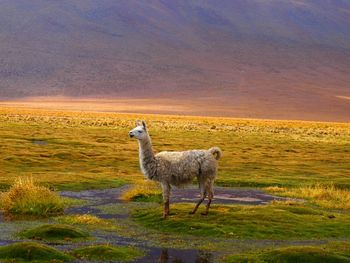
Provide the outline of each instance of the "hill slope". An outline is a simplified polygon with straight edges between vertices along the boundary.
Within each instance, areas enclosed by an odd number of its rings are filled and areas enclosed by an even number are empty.
[[[181,0],[123,1],[103,0],[47,1],[3,0],[0,12],[0,98],[17,98],[27,96],[121,97],[186,99],[191,103],[203,102],[235,112],[234,116],[249,117],[271,117],[271,113],[278,114],[279,118],[313,119],[350,121],[350,3],[344,0],[331,1],[323,0],[304,1],[300,0],[237,1]]]

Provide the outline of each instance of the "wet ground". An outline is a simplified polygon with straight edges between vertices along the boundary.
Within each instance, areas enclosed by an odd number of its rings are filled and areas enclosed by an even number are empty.
[[[135,262],[157,262],[166,263],[170,262],[185,263],[207,263],[214,262],[215,252],[212,253],[198,250],[163,248],[148,246],[147,242],[141,241],[135,243],[135,239],[127,239],[123,237],[110,236],[108,239],[111,243],[119,245],[136,245],[145,248],[149,255]],[[128,217],[128,213],[105,213],[101,207],[112,204],[124,202],[120,198],[121,193],[126,190],[128,186],[102,190],[90,190],[77,192],[67,191],[61,192],[61,196],[85,200],[89,203],[79,207],[74,207],[67,210],[66,213],[71,214],[92,214],[104,219],[119,218],[124,218]],[[215,187],[215,197],[213,203],[220,204],[237,204],[262,205],[275,200],[286,200],[286,198],[278,197],[267,194],[262,191],[254,189],[246,189]],[[194,188],[173,189],[171,197],[171,203],[182,202],[196,203],[199,198],[199,189]]]
[[[168,263],[213,263],[218,253],[191,249],[180,249],[161,247],[150,241],[152,238],[132,236],[128,237],[114,232],[102,231],[96,231],[91,234],[96,238],[92,243],[91,241],[77,244],[49,244],[60,249],[70,249],[79,245],[85,245],[93,243],[107,243],[117,245],[127,245],[136,246],[146,251],[147,255],[143,258],[137,260],[134,262],[143,263],[153,262]],[[128,204],[123,202],[120,198],[121,193],[126,190],[129,186],[125,186],[118,188],[107,189],[101,190],[89,190],[77,192],[69,191],[62,191],[61,196],[83,200],[85,204],[70,208],[65,211],[65,214],[91,214],[101,218],[116,220],[115,222],[130,222],[127,207]],[[215,187],[215,195],[214,204],[237,204],[262,205],[275,200],[285,200],[285,198],[277,197],[269,195],[259,190],[253,189],[231,188]],[[199,197],[199,190],[196,188],[186,188],[184,189],[174,189],[172,193],[171,202],[191,202],[195,203]],[[6,238],[0,238],[0,245],[3,245],[17,241],[11,238],[11,228],[21,228],[21,223],[8,223],[4,222],[0,215],[0,222],[3,227],[9,229],[6,235],[6,230],[0,235]],[[171,237],[161,237],[167,239],[168,245],[172,242]],[[124,228],[133,227],[127,223]],[[238,243],[231,246],[234,247],[239,245]]]
[[[98,215],[103,218],[109,215],[103,215],[95,208],[97,206],[123,202],[120,198],[121,193],[126,190],[128,186],[101,190],[89,190],[77,192],[69,191],[62,191],[61,196],[89,201],[89,205],[69,209],[65,212],[72,213],[92,213]],[[275,200],[288,200],[288,198],[279,197],[270,195],[260,190],[255,189],[235,188],[215,187],[215,194],[213,204],[236,204],[259,205],[263,205]],[[199,190],[196,188],[190,187],[192,188],[176,188],[172,190],[170,203],[176,203],[181,202],[196,203],[199,198]]]
[[[257,205],[261,205],[266,204],[274,200],[287,200],[287,198],[273,196],[266,193],[260,190],[255,189],[235,188],[215,187],[215,193],[214,197],[213,204],[238,204]],[[173,189],[171,200],[173,202],[197,202],[200,196],[198,188],[187,188],[183,189]]]
[[[128,217],[128,214],[122,213],[117,214],[105,213],[98,207],[111,204],[124,203],[120,198],[122,192],[126,190],[129,186],[122,186],[124,187],[99,190],[89,190],[76,192],[72,191],[62,191],[60,196],[83,200],[87,201],[87,204],[82,206],[69,208],[64,212],[67,214],[92,214],[104,219],[121,218]],[[215,187],[215,196],[212,204],[236,204],[259,205],[263,205],[275,200],[288,200],[288,198],[279,197],[270,195],[260,190],[254,189],[235,188]],[[199,199],[199,189],[191,187],[193,188],[176,188],[172,190],[171,199],[171,203],[187,202],[188,203],[196,203]]]

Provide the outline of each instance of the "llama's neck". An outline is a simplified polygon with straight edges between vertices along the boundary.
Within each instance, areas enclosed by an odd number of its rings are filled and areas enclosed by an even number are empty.
[[[139,156],[140,166],[142,171],[147,178],[152,179],[156,179],[156,166],[157,168],[155,157],[153,152],[152,145],[150,137],[146,138],[148,139],[138,141],[139,145]]]

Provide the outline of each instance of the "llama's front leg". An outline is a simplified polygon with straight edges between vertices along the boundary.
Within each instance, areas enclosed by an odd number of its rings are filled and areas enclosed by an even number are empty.
[[[171,188],[170,185],[165,183],[165,184],[162,183],[163,197],[164,206],[163,213],[163,218],[166,219],[169,214],[169,206],[170,192]]]

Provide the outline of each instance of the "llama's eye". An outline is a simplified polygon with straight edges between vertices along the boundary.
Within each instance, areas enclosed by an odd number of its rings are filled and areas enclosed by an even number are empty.
[[[142,133],[142,131],[138,131],[138,133]]]

